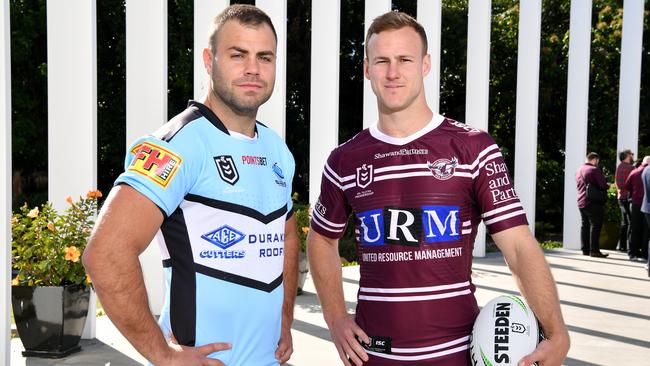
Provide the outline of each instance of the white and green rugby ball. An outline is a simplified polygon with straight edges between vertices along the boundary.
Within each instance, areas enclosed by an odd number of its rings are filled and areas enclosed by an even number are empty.
[[[471,362],[473,366],[517,365],[520,359],[533,352],[542,338],[542,333],[537,320],[533,312],[524,300],[516,296],[503,295],[493,299],[484,306],[476,319],[473,327],[470,345]]]

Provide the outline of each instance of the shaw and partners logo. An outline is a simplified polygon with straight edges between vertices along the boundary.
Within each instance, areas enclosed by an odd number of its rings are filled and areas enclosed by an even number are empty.
[[[217,229],[208,233],[202,235],[201,238],[223,249],[226,249],[234,245],[239,242],[245,238],[244,234],[238,231],[227,225],[225,225]]]
[[[460,240],[460,229],[459,206],[423,206],[419,209],[390,207],[362,212],[356,215],[359,221],[360,240],[362,245],[373,246],[392,244],[418,247],[421,240],[426,244],[438,242],[455,241]]]

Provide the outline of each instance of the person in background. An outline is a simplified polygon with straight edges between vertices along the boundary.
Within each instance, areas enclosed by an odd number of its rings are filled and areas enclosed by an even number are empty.
[[[630,192],[631,198],[631,239],[628,248],[628,253],[630,261],[644,261],[648,258],[647,237],[648,230],[646,226],[643,212],[641,212],[641,208],[644,198],[644,189],[642,177],[643,170],[650,164],[650,156],[645,156],[638,167],[633,170],[628,177],[625,184],[625,188]]]
[[[599,239],[604,217],[604,206],[605,202],[599,202],[591,200],[587,197],[587,184],[595,185],[600,190],[606,191],[608,187],[603,172],[598,166],[600,157],[596,152],[589,152],[586,157],[586,162],[580,167],[576,173],[577,198],[577,202],[581,217],[581,248],[583,255],[588,255],[593,257],[604,258],[609,255],[600,251]]]
[[[619,157],[620,162],[615,171],[615,184],[617,188],[617,197],[621,214],[621,222],[619,234],[619,240],[616,249],[620,251],[626,252],[628,243],[630,239],[631,231],[630,220],[631,222],[630,199],[629,191],[625,190],[625,181],[633,169],[634,155],[631,150],[627,149],[620,152]]]
[[[641,212],[643,212],[646,220],[648,230],[650,231],[650,168],[646,167],[642,173],[642,179],[644,191],[644,196],[641,207]],[[646,263],[646,268],[648,271],[648,275],[650,278],[650,256]],[[650,243],[647,244],[650,245]]]

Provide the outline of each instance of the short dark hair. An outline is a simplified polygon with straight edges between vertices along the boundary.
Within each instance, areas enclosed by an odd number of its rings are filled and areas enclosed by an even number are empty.
[[[405,13],[397,11],[390,11],[374,19],[369,28],[365,40],[366,58],[368,54],[368,42],[371,36],[387,30],[398,30],[407,27],[411,27],[417,32],[421,39],[423,48],[422,53],[423,55],[427,54],[428,44],[426,33],[423,27],[411,16]]]
[[[262,24],[267,24],[271,29],[277,42],[277,33],[269,16],[263,11],[256,6],[245,4],[236,4],[228,7],[215,17],[214,18],[208,34],[209,36],[208,44],[210,49],[214,50],[216,46],[218,32],[225,23],[231,20],[235,20],[244,25],[250,25],[256,27]]]
[[[629,149],[628,149],[621,151],[619,154],[619,160],[622,161],[626,159],[628,155],[633,155],[633,152]]]
[[[589,161],[595,159],[600,159],[600,155],[595,152],[589,152],[586,157],[587,160]]]

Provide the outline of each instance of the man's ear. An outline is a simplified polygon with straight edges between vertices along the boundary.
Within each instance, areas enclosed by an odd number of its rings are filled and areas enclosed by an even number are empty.
[[[423,77],[427,76],[431,69],[431,58],[430,54],[426,54],[423,58],[422,73]]]
[[[367,57],[365,57],[363,63],[363,67],[364,75],[366,79],[369,79],[369,75],[368,70],[369,61]]]
[[[209,48],[204,48],[203,51],[202,55],[205,69],[209,76],[210,74],[211,76],[212,60],[213,58],[212,53]]]

